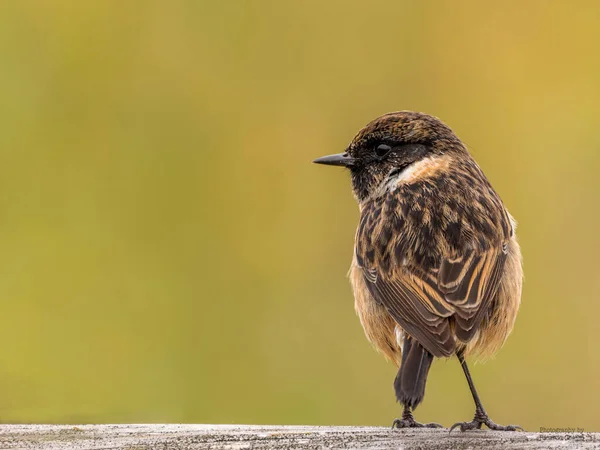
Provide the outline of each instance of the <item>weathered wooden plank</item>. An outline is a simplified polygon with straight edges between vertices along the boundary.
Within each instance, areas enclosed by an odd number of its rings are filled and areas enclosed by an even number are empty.
[[[117,449],[138,450],[154,448],[170,449],[289,449],[353,448],[366,449],[400,448],[405,449],[498,449],[502,448],[535,449],[549,448],[562,449],[600,448],[600,433],[549,433],[477,431],[462,433],[457,431],[421,429],[399,430],[377,427],[268,426],[167,424],[125,425],[0,425],[0,449]]]

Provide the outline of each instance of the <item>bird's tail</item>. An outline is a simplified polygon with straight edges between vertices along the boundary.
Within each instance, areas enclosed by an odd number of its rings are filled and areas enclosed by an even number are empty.
[[[394,387],[398,401],[402,404],[413,409],[421,402],[424,396],[427,376],[434,356],[429,352],[415,340],[407,336],[404,340],[402,351],[402,361],[397,375],[394,382]]]

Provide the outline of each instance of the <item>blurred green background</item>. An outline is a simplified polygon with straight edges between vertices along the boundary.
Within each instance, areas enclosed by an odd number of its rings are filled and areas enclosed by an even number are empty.
[[[347,275],[358,213],[346,173],[310,164],[315,157],[343,150],[358,129],[381,113],[402,109],[422,110],[442,118],[463,138],[518,221],[526,272],[522,308],[514,333],[495,360],[471,368],[485,406],[497,423],[517,423],[528,429],[561,426],[600,430],[599,271],[600,67],[600,5],[596,2],[448,2],[108,1],[4,1],[0,6],[0,422],[162,422],[389,425],[400,412],[391,387],[396,370],[369,347],[354,311]],[[425,402],[417,411],[417,419],[449,424],[472,417],[473,404],[457,361],[436,361],[430,375]]]

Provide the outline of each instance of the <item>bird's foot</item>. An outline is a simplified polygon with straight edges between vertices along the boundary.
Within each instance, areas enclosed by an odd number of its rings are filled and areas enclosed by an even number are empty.
[[[428,423],[424,424],[416,421],[413,418],[412,420],[400,419],[396,418],[393,422],[392,429],[399,428],[397,429],[406,428],[443,428],[442,424],[434,423]]]
[[[442,425],[435,423],[428,423],[424,424],[416,421],[412,416],[408,417],[403,416],[402,420],[397,418],[392,422],[392,429],[399,428],[397,429],[408,428],[442,428]]]
[[[489,418],[485,412],[477,411],[474,418],[472,422],[461,422],[455,423],[450,429],[451,433],[455,428],[459,428],[463,432],[470,430],[481,429],[484,424],[491,430],[500,431],[516,431],[518,430],[523,431],[523,428],[517,425],[508,425],[504,426],[496,424]]]

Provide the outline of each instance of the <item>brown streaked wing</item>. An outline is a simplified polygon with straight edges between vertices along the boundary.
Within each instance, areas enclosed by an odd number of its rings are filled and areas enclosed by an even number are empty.
[[[506,260],[506,255],[501,248],[493,248],[468,259],[468,266],[462,272],[463,276],[458,282],[455,291],[446,293],[445,297],[448,302],[454,306],[456,311],[455,320],[456,325],[455,332],[458,339],[464,342],[469,341],[477,330],[486,312],[491,300],[496,296]],[[440,281],[440,285],[448,285],[448,280]],[[445,271],[440,270],[440,274]]]
[[[418,204],[420,190],[406,188],[401,192],[390,193],[386,203],[372,201],[364,206],[357,236],[356,256],[365,276],[366,283],[374,299],[385,307],[400,326],[435,356],[449,356],[456,350],[456,339],[466,342],[473,338],[487,312],[492,299],[496,296],[506,260],[505,248],[506,240],[510,238],[511,228],[506,211],[489,210],[482,219],[480,211],[465,211],[471,203],[462,197],[462,190],[455,191],[455,200],[432,198],[432,211],[441,211],[450,208],[452,219],[463,225],[456,236],[438,238],[423,222],[423,217],[415,215],[417,210],[408,205]],[[381,233],[384,229],[397,237],[381,239]],[[398,205],[388,206],[391,198],[398,198]],[[406,221],[410,221],[413,228],[406,228]],[[390,264],[389,255],[396,256]],[[503,206],[498,198],[498,207]],[[440,216],[432,212],[431,217]]]
[[[440,297],[439,293],[427,283],[413,275],[405,272],[391,277],[378,276],[374,283],[365,277],[369,289],[376,301],[385,306],[394,319],[408,334],[414,338],[430,352],[437,357],[449,356],[455,351],[455,341],[450,329],[447,317],[453,314],[453,310],[445,306],[446,302]]]
[[[363,269],[368,287],[375,300],[384,306],[403,329],[435,356],[449,356],[455,351],[456,343],[447,317],[453,316],[456,325],[454,330],[457,338],[465,343],[473,337],[487,310],[490,300],[496,295],[506,257],[500,246],[477,254],[473,252],[463,258],[444,259],[438,272],[436,284],[433,280],[435,276],[427,276],[425,280],[405,269],[386,274],[382,274],[373,269]]]

